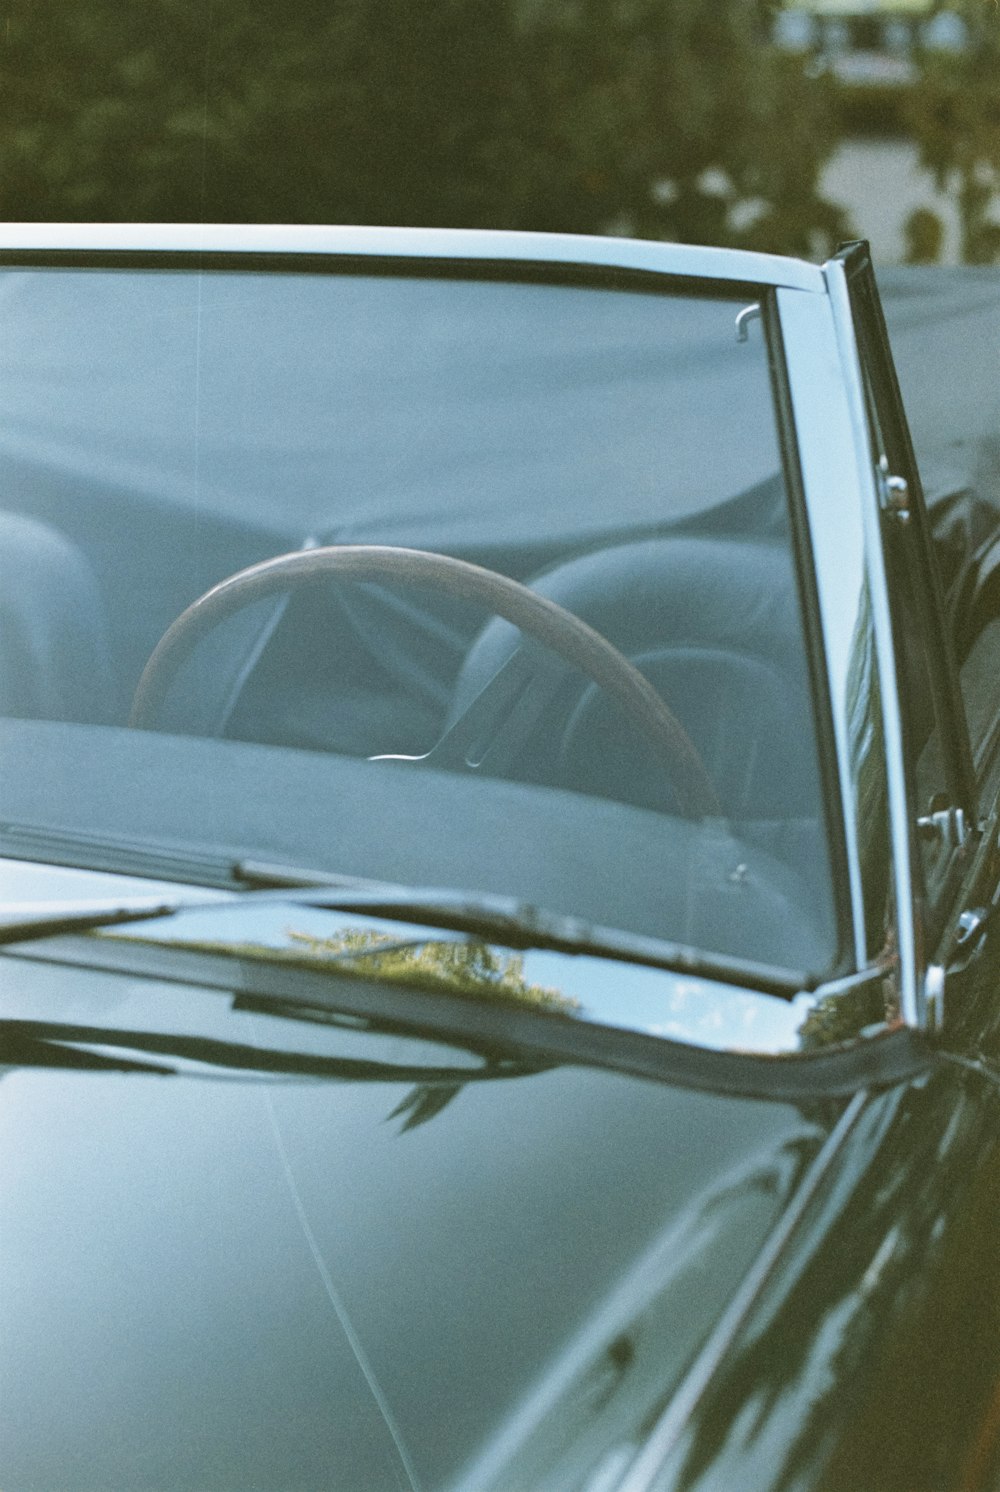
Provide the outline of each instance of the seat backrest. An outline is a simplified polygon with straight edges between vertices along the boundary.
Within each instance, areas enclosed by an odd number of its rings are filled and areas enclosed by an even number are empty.
[[[566,607],[610,640],[644,672],[683,724],[707,766],[727,815],[736,818],[791,817],[815,810],[818,798],[808,677],[801,640],[796,581],[786,546],[773,542],[677,536],[635,543],[584,555],[530,581],[532,588]],[[568,675],[510,773],[668,811],[674,798],[659,761],[601,692],[579,675]],[[518,632],[506,622],[492,621],[471,648],[457,682],[450,718],[456,718],[518,646]]]
[[[0,514],[0,714],[23,718],[52,719],[101,724],[120,719],[121,710],[112,673],[103,606],[94,577],[81,551],[48,523],[7,512]]]

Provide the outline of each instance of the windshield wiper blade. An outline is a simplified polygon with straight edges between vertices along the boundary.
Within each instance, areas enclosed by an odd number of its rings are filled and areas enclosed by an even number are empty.
[[[355,881],[314,869],[244,859],[233,864],[233,876],[264,895],[286,889],[290,900],[330,910],[356,911],[393,920],[410,921],[499,941],[518,948],[542,948],[565,953],[609,958],[749,986],[785,998],[816,987],[819,981],[814,974],[696,948],[691,945],[608,927],[499,894],[468,892],[437,887],[423,888],[386,883]]]
[[[314,872],[272,871],[268,876],[237,865],[235,873],[261,888],[206,901],[155,897],[122,900],[6,904],[0,911],[0,945],[29,942],[67,933],[94,931],[184,912],[220,912],[252,902],[310,906],[321,909],[359,913],[436,928],[521,949],[541,949],[613,959],[752,986],[785,997],[816,985],[815,976],[737,957],[707,952],[684,944],[607,927],[503,895],[352,881]]]
[[[233,865],[233,875],[254,889],[251,893],[262,899],[285,891],[290,902],[331,910],[354,911],[508,941],[512,946],[552,948],[570,952],[593,952],[671,967],[701,968],[704,955],[686,945],[611,929],[509,896],[436,887],[419,887],[350,879],[310,869],[246,860]],[[743,961],[731,960],[733,967],[745,968]]]
[[[0,907],[0,946],[70,933],[85,931],[130,922],[171,915],[178,911],[184,903],[180,897],[174,902],[164,901],[162,897],[145,897],[126,900],[91,900],[8,903]]]
[[[114,899],[47,900],[34,902],[10,902],[0,905],[0,946],[39,940],[60,935],[102,930],[118,925],[174,916],[179,913],[221,907],[250,900],[288,902],[288,893],[277,894],[268,891],[221,894],[207,899],[202,895],[192,896],[186,891],[172,900],[161,896],[142,896]]]

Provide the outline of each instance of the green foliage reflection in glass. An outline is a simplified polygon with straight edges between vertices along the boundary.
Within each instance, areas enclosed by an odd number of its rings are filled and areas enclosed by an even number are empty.
[[[386,980],[417,984],[425,988],[512,1000],[543,1008],[568,1012],[579,1008],[579,1002],[556,989],[528,983],[523,974],[523,955],[505,952],[478,941],[402,942],[394,936],[363,929],[347,929],[331,937],[322,938],[290,930],[288,936],[312,961],[331,962],[352,973],[362,972]]]

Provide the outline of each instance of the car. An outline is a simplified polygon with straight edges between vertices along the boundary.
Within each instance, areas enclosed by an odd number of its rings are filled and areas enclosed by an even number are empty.
[[[642,1492],[777,1489],[926,1492],[1000,1486],[1000,843],[999,280],[993,270],[876,272],[863,242],[819,264],[725,248],[487,231],[245,226],[7,224],[0,231],[0,1396],[4,1490],[342,1489],[346,1492]]]

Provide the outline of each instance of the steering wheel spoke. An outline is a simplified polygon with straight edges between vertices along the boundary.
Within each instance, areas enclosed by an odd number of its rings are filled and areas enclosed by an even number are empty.
[[[565,676],[565,665],[554,655],[520,645],[514,651],[428,752],[415,756],[393,753],[380,754],[367,758],[372,761],[391,760],[419,763],[445,770],[501,772],[508,768],[543,716],[555,689]]]

